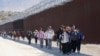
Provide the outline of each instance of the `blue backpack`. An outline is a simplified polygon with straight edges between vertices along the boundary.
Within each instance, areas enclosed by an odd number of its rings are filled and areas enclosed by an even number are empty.
[[[83,40],[84,39],[84,35],[80,32],[79,31],[78,36],[79,40]]]

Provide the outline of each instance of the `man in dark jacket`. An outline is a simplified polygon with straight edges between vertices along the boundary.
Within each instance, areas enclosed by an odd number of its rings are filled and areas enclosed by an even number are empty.
[[[70,36],[71,44],[71,51],[74,52],[76,51],[76,47],[78,36],[77,37],[78,30],[77,30],[75,25],[72,25],[71,28]]]
[[[57,46],[59,47],[60,53],[61,51],[61,38],[59,37],[63,32],[63,30],[62,30],[64,26],[62,26],[56,31],[57,39]]]
[[[32,32],[30,31],[28,31],[27,34],[28,43],[31,44]]]

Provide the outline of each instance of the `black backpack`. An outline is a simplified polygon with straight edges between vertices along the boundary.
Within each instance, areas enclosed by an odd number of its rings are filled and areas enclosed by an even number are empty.
[[[73,41],[78,40],[78,36],[77,33],[78,35],[77,31],[72,31],[70,36],[71,40],[75,40]]]

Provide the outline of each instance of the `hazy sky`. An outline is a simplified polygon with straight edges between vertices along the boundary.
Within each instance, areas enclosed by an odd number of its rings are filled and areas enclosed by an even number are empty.
[[[29,8],[34,5],[40,2],[42,0],[0,0],[0,12],[1,10],[10,11],[22,11]]]

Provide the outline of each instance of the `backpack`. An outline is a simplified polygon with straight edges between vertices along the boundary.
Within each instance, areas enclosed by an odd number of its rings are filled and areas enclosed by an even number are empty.
[[[78,34],[79,40],[83,40],[84,39],[84,35],[80,32]]]
[[[77,31],[72,31],[70,36],[71,40],[75,40],[73,41],[78,40],[78,38]]]

